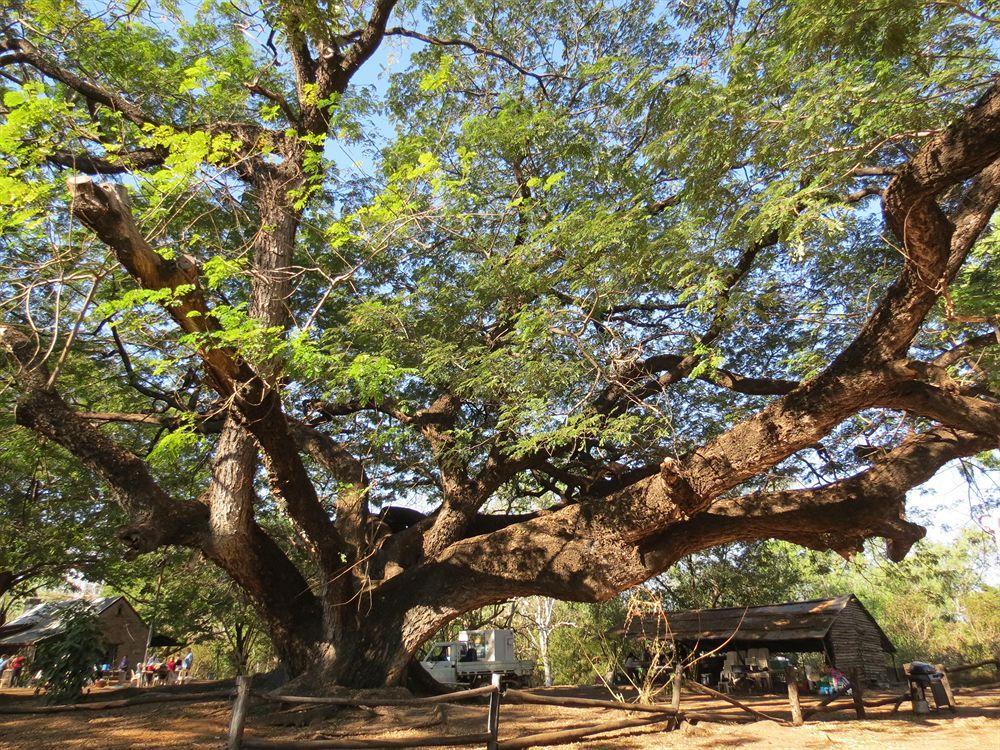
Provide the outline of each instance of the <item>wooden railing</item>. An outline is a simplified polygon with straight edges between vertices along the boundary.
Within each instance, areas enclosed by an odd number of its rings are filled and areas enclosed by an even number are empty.
[[[405,748],[485,745],[488,750],[497,750],[500,698],[499,675],[494,675],[493,685],[436,696],[416,698],[330,697],[296,696],[271,693],[252,693],[250,677],[238,677],[237,682],[237,694],[229,727],[228,750],[239,750],[243,748],[264,748],[272,750],[295,750],[320,748],[331,750],[357,750],[369,748]],[[426,735],[416,738],[375,738],[367,740],[332,739],[310,740],[284,740],[243,736],[251,696],[265,701],[289,704],[380,707],[403,706],[409,707],[461,702],[485,697],[490,697],[485,731],[481,733],[458,735]]]

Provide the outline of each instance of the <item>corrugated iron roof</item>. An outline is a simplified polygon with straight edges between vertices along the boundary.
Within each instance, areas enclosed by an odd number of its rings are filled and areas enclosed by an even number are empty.
[[[42,603],[24,612],[20,616],[0,627],[0,646],[29,646],[62,632],[61,614],[68,606],[84,601],[90,604],[99,615],[124,597],[118,596],[89,600],[75,599]]]
[[[836,618],[852,600],[858,604],[879,631],[884,646],[890,651],[896,650],[876,622],[852,593],[832,598],[750,607],[675,611],[634,617],[619,633],[638,638],[669,638],[686,644],[728,641],[745,644],[819,641],[825,637]]]

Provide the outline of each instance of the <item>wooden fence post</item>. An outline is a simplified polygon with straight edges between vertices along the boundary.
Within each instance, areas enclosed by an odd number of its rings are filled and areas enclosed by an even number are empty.
[[[681,690],[683,678],[683,666],[679,658],[678,658],[675,664],[673,677],[671,703],[671,708],[675,711],[679,710],[681,698]]]
[[[955,700],[948,675],[948,670],[944,664],[936,664],[935,669],[942,674],[941,680],[944,691],[946,695],[949,709],[954,712],[957,711],[957,704]]]
[[[799,699],[798,684],[798,673],[796,667],[788,667],[785,671],[788,695],[790,705],[792,724],[800,727],[803,723],[802,711]]]
[[[850,680],[852,691],[852,696],[858,719],[864,719],[866,716],[863,700],[863,670],[858,667],[853,667],[850,671]]]
[[[234,704],[229,730],[227,750],[240,750],[241,746],[244,727],[250,696],[250,676],[241,676],[236,677],[237,694]]]
[[[497,750],[498,746],[499,715],[500,711],[500,692],[502,675],[495,672],[492,676],[492,684],[495,689],[490,695],[487,723],[487,732],[489,736],[487,743],[487,750]]]

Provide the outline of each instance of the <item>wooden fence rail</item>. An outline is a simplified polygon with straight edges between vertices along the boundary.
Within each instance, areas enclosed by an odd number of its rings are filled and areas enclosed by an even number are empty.
[[[488,685],[482,687],[427,697],[412,698],[344,697],[337,696],[325,697],[283,695],[276,693],[254,693],[254,695],[268,701],[295,704],[311,704],[320,705],[405,707],[420,706],[468,700],[474,698],[488,695],[496,691],[496,686]]]
[[[472,745],[485,745],[488,750],[498,750],[498,741],[500,694],[500,675],[493,675],[493,685],[436,696],[416,698],[330,697],[297,696],[274,693],[258,693],[251,691],[250,678],[240,677],[237,682],[237,693],[229,728],[228,750],[259,748],[270,750],[303,750],[311,748],[330,750],[369,750],[373,748],[409,748]],[[416,738],[376,738],[364,740],[336,738],[312,740],[287,740],[264,738],[244,738],[244,728],[251,695],[269,702],[296,704],[379,707],[424,706],[458,702],[489,696],[489,705],[485,732],[460,735],[427,735]]]

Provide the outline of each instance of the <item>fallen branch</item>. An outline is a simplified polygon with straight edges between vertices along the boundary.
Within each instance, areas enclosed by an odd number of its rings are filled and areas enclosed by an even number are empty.
[[[14,707],[0,707],[0,714],[41,714],[80,711],[92,711],[126,707],[136,705],[167,702],[202,702],[225,701],[230,699],[232,695],[232,690],[218,693],[202,693],[190,695],[151,695],[101,702],[70,704]]]
[[[894,705],[893,712],[897,711],[899,705],[910,698],[910,694],[895,695],[879,699],[861,701],[865,708],[872,708],[890,705]],[[846,703],[841,705],[822,705],[815,707],[810,711],[810,716],[819,713],[829,713],[855,709],[855,705]]]
[[[816,713],[827,711],[827,706],[837,700],[846,696],[846,692],[851,686],[847,685],[825,699],[816,706],[804,709],[802,713],[804,719],[808,718]]]
[[[694,681],[686,681],[683,686],[691,690],[713,697],[731,704],[761,720],[773,721],[785,725],[791,725],[788,721],[759,711],[725,694]]]
[[[617,701],[565,696],[546,696],[509,688],[504,695],[505,703],[524,703],[574,708],[598,708],[672,716],[677,716],[680,720],[693,721],[746,723],[756,720],[743,717],[709,712],[696,712],[674,709],[666,704],[628,703]]]
[[[270,750],[301,750],[314,749],[337,750],[373,750],[377,748],[407,748],[476,745],[483,745],[491,738],[487,732],[482,734],[425,736],[414,738],[374,738],[366,740],[331,739],[309,740],[274,740],[259,738],[243,738],[241,748],[260,748]]]
[[[994,689],[1000,687],[1000,681],[993,682],[979,685],[957,687],[954,690],[955,693],[966,693],[975,692],[983,690]]]
[[[656,715],[632,718],[603,723],[577,729],[544,732],[524,736],[511,740],[498,743],[498,750],[518,750],[535,746],[546,746],[570,743],[594,735],[630,728],[639,727],[670,721],[678,721],[677,717],[669,712]]]
[[[864,701],[864,706],[869,708],[901,703],[910,698],[908,692],[900,695],[887,697],[868,701]]]
[[[461,701],[488,695],[496,690],[495,686],[491,685],[473,689],[420,698],[340,697],[322,697],[283,695],[272,693],[254,693],[256,696],[272,702],[351,706],[412,706],[429,705]]]

